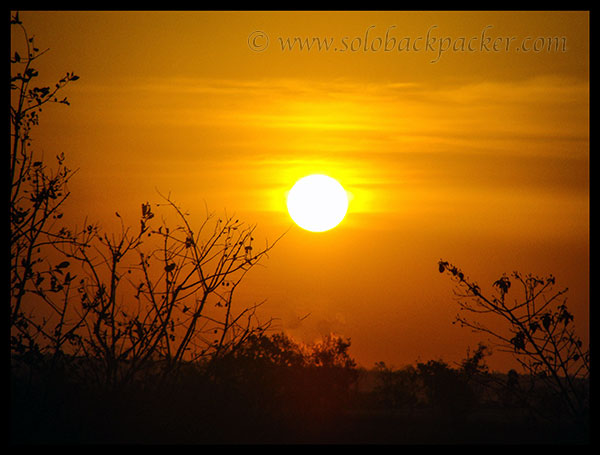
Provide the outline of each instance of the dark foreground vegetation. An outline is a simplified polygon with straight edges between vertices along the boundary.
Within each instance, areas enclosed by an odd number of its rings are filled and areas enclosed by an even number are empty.
[[[11,406],[11,436],[14,444],[48,443],[63,444],[91,443],[186,444],[340,444],[531,443],[587,443],[589,436],[587,424],[571,420],[552,391],[513,371],[506,375],[488,373],[483,360],[484,346],[455,367],[438,360],[394,370],[381,363],[369,371],[357,368],[348,354],[349,342],[332,336],[313,346],[300,346],[282,334],[253,336],[234,354],[213,365],[185,365],[174,380],[158,386],[151,375],[115,389],[97,388],[79,379],[89,366],[70,358],[52,370],[34,367],[12,375]]]

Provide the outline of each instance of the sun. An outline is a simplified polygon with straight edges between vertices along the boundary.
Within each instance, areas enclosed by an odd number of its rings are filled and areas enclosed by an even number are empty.
[[[290,216],[297,225],[306,230],[314,232],[324,232],[337,226],[345,217],[348,207],[348,195],[340,183],[327,175],[313,174],[298,180],[289,192],[287,198],[287,206]]]

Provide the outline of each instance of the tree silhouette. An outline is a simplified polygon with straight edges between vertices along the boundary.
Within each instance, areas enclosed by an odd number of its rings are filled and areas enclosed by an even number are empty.
[[[486,388],[491,378],[484,360],[489,351],[485,345],[480,344],[473,353],[468,350],[466,358],[461,361],[456,368],[451,366],[442,360],[430,360],[426,362],[417,362],[415,366],[409,365],[403,368],[395,370],[382,362],[375,363],[375,371],[378,382],[374,390],[378,403],[385,409],[408,411],[408,416],[412,416],[417,408],[428,410],[431,417],[439,421],[439,418],[463,423],[470,413],[482,404]]]
[[[586,423],[589,409],[589,399],[587,387],[590,369],[589,352],[576,334],[573,321],[574,317],[568,310],[565,295],[568,289],[554,290],[556,279],[552,276],[542,278],[532,275],[525,275],[515,272],[510,276],[503,275],[492,284],[492,292],[486,295],[477,284],[469,279],[461,270],[445,261],[438,263],[440,273],[448,273],[457,285],[456,293],[461,311],[454,321],[477,332],[490,335],[499,349],[511,353],[531,378],[542,382],[550,393],[559,400],[560,407],[576,422]],[[520,299],[512,298],[515,288],[514,283],[523,291]],[[497,325],[482,322],[482,318],[491,316]]]
[[[471,388],[459,370],[453,369],[446,362],[439,360],[431,360],[427,362],[417,364],[417,370],[419,377],[424,385],[424,389],[427,399],[427,403],[436,411],[443,415],[455,418],[464,417],[469,410],[475,405],[475,396]]]
[[[40,360],[44,353],[51,353],[55,361],[64,344],[72,340],[75,329],[81,325],[81,317],[67,324],[68,295],[71,290],[72,277],[66,270],[70,263],[62,259],[57,260],[51,256],[52,247],[70,240],[66,228],[57,226],[62,217],[61,207],[69,195],[67,184],[75,172],[66,166],[64,153],[56,154],[56,166],[52,168],[43,155],[32,148],[32,129],[39,124],[39,115],[48,103],[69,104],[66,97],[59,99],[58,94],[66,85],[79,79],[74,73],[68,73],[53,86],[35,86],[35,81],[39,74],[33,66],[36,60],[47,52],[36,47],[34,37],[29,35],[16,13],[11,19],[11,31],[15,30],[14,39],[23,42],[17,51],[18,43],[12,42],[11,61],[11,103],[10,116],[11,124],[9,221],[10,229],[10,309],[11,351],[14,356],[31,363],[34,359]]]
[[[416,368],[411,365],[401,369],[395,370],[382,361],[376,363],[375,368],[377,374],[378,384],[374,387],[375,394],[380,404],[386,408],[397,409],[407,409],[411,411],[416,407],[419,402],[419,396],[422,389],[418,382],[418,372]]]
[[[178,224],[170,227],[164,220],[158,227],[151,226],[155,216],[149,203],[142,204],[139,229],[132,229],[121,223],[121,234],[109,235],[90,225],[70,242],[58,246],[64,255],[80,267],[77,294],[78,304],[86,315],[82,329],[78,331],[77,346],[87,359],[92,377],[87,379],[114,388],[154,378],[158,384],[171,379],[185,361],[208,364],[236,348],[254,333],[261,333],[269,327],[271,321],[259,322],[256,312],[261,303],[235,309],[234,295],[243,278],[268,252],[275,244],[257,248],[253,237],[255,227],[246,225],[233,217],[219,218],[209,213],[196,233],[192,229],[187,216],[170,198],[165,197],[165,203],[156,205],[160,208],[165,207],[175,213]]]
[[[261,322],[257,318],[258,303],[236,308],[233,296],[246,274],[255,267],[275,244],[258,247],[253,236],[256,229],[231,216],[218,218],[210,212],[198,228],[193,228],[186,213],[167,196],[155,207],[170,212],[171,226],[164,220],[156,225],[152,204],[142,203],[138,229],[126,226],[119,213],[120,233],[108,233],[86,220],[81,228],[68,228],[60,210],[69,193],[67,184],[75,172],[66,167],[64,152],[57,156],[58,164],[53,170],[32,146],[32,129],[38,125],[42,108],[49,103],[69,104],[66,98],[58,98],[58,92],[79,77],[70,72],[52,87],[33,86],[38,73],[32,64],[48,50],[39,51],[16,12],[11,19],[11,28],[21,32],[24,49],[11,49],[11,124],[10,189],[11,299],[10,303],[11,359],[23,365],[42,366],[49,358],[53,364],[69,363],[70,377],[80,377],[82,382],[112,389],[139,381],[143,372],[160,383],[167,381],[186,362],[210,363],[238,347],[251,333],[262,333],[270,324],[270,320]]]

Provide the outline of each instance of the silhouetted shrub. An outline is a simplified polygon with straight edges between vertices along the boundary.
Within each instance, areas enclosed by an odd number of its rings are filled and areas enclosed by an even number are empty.
[[[456,316],[456,322],[475,331],[491,336],[499,349],[510,352],[526,373],[531,383],[539,383],[532,387],[536,394],[542,394],[543,398],[534,400],[534,393],[529,391],[525,401],[531,410],[543,418],[555,418],[557,413],[561,420],[566,413],[573,422],[580,426],[588,426],[589,402],[589,384],[590,364],[589,351],[577,335],[573,323],[574,317],[568,310],[566,299],[567,288],[555,291],[556,278],[551,275],[543,278],[533,275],[525,275],[515,272],[509,276],[504,275],[491,284],[492,292],[485,292],[459,269],[446,261],[439,261],[438,266],[441,273],[447,272],[456,284],[456,293],[461,312]],[[487,318],[494,317],[500,325],[492,327],[480,318],[484,313]],[[522,293],[518,299],[511,295],[516,289]]]
[[[312,345],[298,344],[283,334],[268,335],[252,335],[235,350],[212,365],[211,370],[215,381],[232,387],[252,402],[252,406],[263,411],[307,418],[311,414],[315,419],[320,415],[330,414],[343,408],[348,400],[351,389],[356,380],[357,373],[354,367],[355,363],[348,354],[350,342],[334,336],[325,337],[323,341]]]
[[[437,411],[444,415],[463,416],[475,406],[476,402],[476,397],[463,374],[459,371],[451,368],[444,362],[440,360],[431,360],[425,363],[417,363],[417,372],[419,378],[423,383],[427,404]]]
[[[412,366],[408,366],[402,369],[396,370],[389,367],[383,362],[378,362],[375,367],[377,375],[378,382],[374,389],[374,393],[378,403],[385,408],[398,409],[407,409],[411,410],[420,402],[419,397],[421,390],[418,380],[418,371]]]

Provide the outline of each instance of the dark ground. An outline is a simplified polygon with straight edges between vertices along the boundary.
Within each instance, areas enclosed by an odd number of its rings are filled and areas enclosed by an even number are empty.
[[[63,387],[43,396],[13,385],[11,405],[11,443],[16,444],[586,444],[590,439],[584,432],[567,424],[542,424],[533,420],[522,409],[480,408],[462,415],[444,415],[431,409],[397,410],[375,409],[362,402],[359,406],[348,404],[342,409],[330,406],[321,407],[309,398],[292,406],[273,406],[273,402],[264,404],[235,393],[194,394],[171,392],[161,396],[132,391],[120,394],[98,395],[83,393],[75,388]]]

